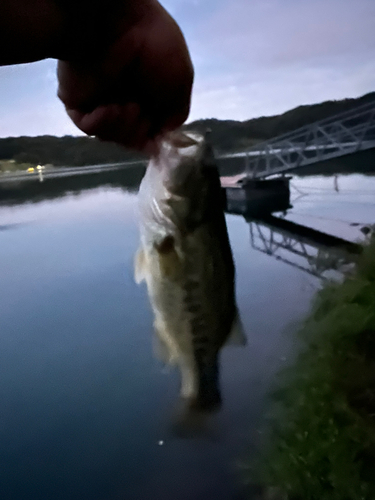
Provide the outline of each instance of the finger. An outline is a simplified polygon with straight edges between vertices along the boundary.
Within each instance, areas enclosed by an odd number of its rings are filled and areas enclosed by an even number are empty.
[[[118,113],[116,115],[112,120],[101,123],[96,132],[96,136],[103,140],[113,141],[121,143],[125,145],[131,145],[134,132],[140,117],[140,108],[138,104],[134,103],[129,103],[125,105],[117,106]]]
[[[119,107],[115,105],[103,105],[96,108],[91,112],[87,113],[76,109],[66,109],[68,115],[79,129],[88,135],[97,135],[100,131],[108,126],[116,120],[120,113]]]
[[[131,138],[131,142],[129,146],[139,151],[144,152],[145,146],[149,140],[149,133],[151,126],[151,122],[149,118],[139,116],[141,117],[135,125],[132,137]]]
[[[119,119],[113,125],[110,130],[107,129],[106,131],[98,136],[100,139],[112,141],[124,146],[140,151],[142,150],[144,144],[148,138],[148,132],[150,125],[150,120],[142,118],[141,113],[133,111],[131,114],[127,110],[124,115],[120,115]],[[139,106],[136,107],[139,111]]]
[[[161,142],[158,137],[157,139],[152,139],[147,141],[144,145],[142,149],[142,152],[146,154],[147,156],[154,157],[158,156],[160,150]]]
[[[185,40],[179,28],[170,16],[161,8],[159,22],[154,21],[147,31],[147,37],[142,47],[140,71],[140,81],[144,85],[141,89],[142,101],[146,107],[144,111],[149,113],[152,119],[152,134],[156,137],[164,128],[169,130],[179,127],[187,118],[189,113],[191,92],[194,75],[194,71]],[[161,65],[160,61],[167,61]]]
[[[94,67],[87,65],[63,61],[58,61],[57,69],[58,87],[57,95],[67,108],[72,109],[78,109],[89,108],[91,104],[97,96],[98,92],[102,85],[102,73],[98,67]]]
[[[90,113],[84,113],[78,110],[67,110],[68,114],[75,124],[86,134],[95,136],[102,140],[114,141],[132,147],[133,136],[137,128],[137,122],[139,121],[140,111],[139,105],[135,103],[129,103],[123,106],[115,104],[99,106]]]
[[[184,107],[182,104],[178,104],[175,108],[172,109],[170,115],[166,117],[164,121],[161,126],[162,132],[163,134],[170,131],[174,130],[179,127],[185,122],[189,115],[190,107],[190,103],[186,103]],[[180,107],[181,111],[177,111]]]

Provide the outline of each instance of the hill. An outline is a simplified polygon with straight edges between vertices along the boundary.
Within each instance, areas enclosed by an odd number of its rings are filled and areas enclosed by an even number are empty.
[[[217,152],[224,152],[242,149],[307,124],[350,109],[358,105],[375,100],[375,91],[356,99],[347,99],[335,101],[328,101],[313,105],[300,106],[280,115],[259,118],[243,121],[210,119],[198,120],[185,125],[184,129],[204,132],[210,127],[213,144]],[[134,153],[114,144],[101,142],[93,138],[82,136],[78,137],[66,136],[62,137],[46,136],[37,137],[10,137],[0,139],[0,171],[2,160],[4,169],[9,167],[9,163],[4,160],[14,160],[14,168],[23,164],[52,164],[56,166],[74,166],[127,161],[141,157]]]
[[[187,129],[202,132],[210,128],[212,132],[211,135],[214,146],[220,152],[236,150],[252,146],[257,143],[271,138],[336,114],[347,111],[355,107],[375,100],[375,91],[358,98],[333,101],[326,101],[322,103],[311,105],[300,106],[279,115],[268,117],[262,117],[245,121],[222,120],[212,119],[199,120],[187,125]]]

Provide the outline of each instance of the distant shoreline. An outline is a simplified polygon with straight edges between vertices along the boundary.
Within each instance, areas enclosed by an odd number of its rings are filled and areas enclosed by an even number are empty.
[[[348,110],[361,104],[375,101],[375,91],[356,99],[347,99],[335,101],[327,101],[319,104],[300,106],[280,115],[256,118],[244,121],[210,119],[198,120],[185,125],[185,129],[205,133],[207,129],[211,129],[211,140],[215,150],[218,154],[239,150],[243,150],[270,138],[335,114]],[[12,161],[17,164],[10,168],[16,170],[19,164],[42,165],[50,164],[57,167],[66,166],[72,167],[124,162],[144,159],[141,155],[132,152],[112,143],[101,142],[92,137],[80,136],[75,137],[71,136],[57,137],[47,136],[27,137],[28,136],[0,138],[0,170],[7,170],[10,166],[2,168],[2,163]]]

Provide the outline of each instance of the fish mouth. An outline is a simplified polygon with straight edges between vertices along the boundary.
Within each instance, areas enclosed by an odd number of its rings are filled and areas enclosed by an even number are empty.
[[[174,131],[170,133],[168,139],[171,144],[178,149],[184,149],[189,147],[198,145],[200,142],[198,134],[188,133],[180,131]]]

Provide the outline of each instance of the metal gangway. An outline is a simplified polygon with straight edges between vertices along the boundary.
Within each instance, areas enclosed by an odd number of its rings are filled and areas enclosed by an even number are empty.
[[[281,174],[297,168],[375,147],[375,100],[350,110],[313,123],[259,144],[246,151],[222,156],[222,158],[234,158],[243,157],[245,162],[244,176],[259,179],[277,174]]]

